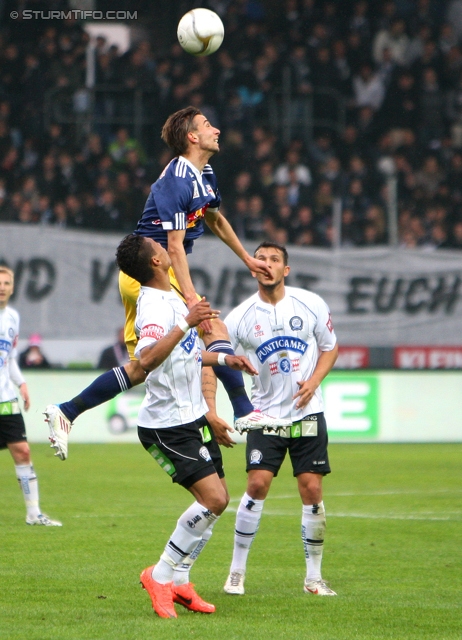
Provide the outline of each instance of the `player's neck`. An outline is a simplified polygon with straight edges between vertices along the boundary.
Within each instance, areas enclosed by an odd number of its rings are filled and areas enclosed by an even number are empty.
[[[210,152],[203,150],[198,150],[195,148],[191,149],[182,156],[185,158],[201,173],[208,162],[212,154]]]
[[[155,289],[158,289],[164,291],[170,291],[171,289],[170,279],[168,273],[169,272],[158,272],[153,278],[144,285],[145,286]]]
[[[279,302],[285,297],[285,288],[283,283],[274,287],[270,287],[259,284],[259,291],[258,289],[259,296],[264,303],[270,304],[274,306]]]

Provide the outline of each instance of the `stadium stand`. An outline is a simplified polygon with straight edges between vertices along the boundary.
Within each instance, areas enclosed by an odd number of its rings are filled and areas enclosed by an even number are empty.
[[[138,8],[137,30],[153,38],[134,38],[132,48],[122,54],[100,36],[94,49],[95,85],[87,88],[89,34],[78,20],[23,20],[21,12],[26,8],[68,10],[68,1],[3,1],[0,35],[0,221],[122,232],[133,230],[150,187],[170,157],[160,141],[159,130],[168,113],[191,103],[198,106],[221,130],[221,153],[214,159],[227,215],[240,237],[247,240],[273,239],[305,246],[331,246],[334,240],[333,214],[336,202],[341,204],[341,246],[372,246],[390,243],[388,220],[391,196],[386,168],[391,166],[397,179],[398,243],[401,247],[462,248],[462,64],[460,0],[288,0],[284,2],[257,0],[210,0],[199,3],[221,13],[227,37],[217,55],[198,59],[184,54],[175,40],[176,23],[185,7],[180,2],[162,10],[149,3],[120,3],[124,9]],[[8,17],[14,8],[20,13],[17,21]],[[162,33],[154,19],[161,11]],[[95,8],[107,8],[102,1]]]

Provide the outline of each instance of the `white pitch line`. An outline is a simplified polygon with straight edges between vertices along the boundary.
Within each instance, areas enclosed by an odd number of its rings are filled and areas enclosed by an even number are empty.
[[[440,517],[432,516],[408,515],[388,515],[370,514],[348,513],[332,513],[328,511],[326,515],[328,519],[331,517],[348,518],[371,519],[403,520],[430,521],[461,521],[462,518],[453,518],[449,516]],[[288,512],[272,511],[274,510],[269,509],[262,512],[267,515],[285,517],[289,515],[295,515]],[[228,511],[232,511],[229,508]]]
[[[438,489],[436,490],[414,490],[392,491],[364,492],[336,492],[334,493],[326,492],[326,499],[333,497],[345,497],[368,496],[418,495],[435,495],[442,494],[449,495],[462,493],[462,489]],[[298,499],[301,497],[295,493],[294,494],[282,495],[274,495],[270,494],[268,500],[277,500]],[[240,502],[241,497],[237,498],[231,498],[229,503]]]

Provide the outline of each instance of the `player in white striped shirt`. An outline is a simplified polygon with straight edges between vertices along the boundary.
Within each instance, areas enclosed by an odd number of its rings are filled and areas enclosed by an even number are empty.
[[[220,449],[205,417],[208,408],[201,392],[201,365],[225,365],[253,374],[257,373],[245,357],[201,351],[195,327],[203,320],[215,318],[219,314],[203,299],[189,309],[170,288],[168,272],[171,262],[167,251],[153,239],[131,234],[120,243],[117,252],[117,261],[120,269],[142,284],[137,305],[136,328],[139,338],[135,352],[146,374],[146,394],[138,414],[138,436],[145,449],[149,452],[171,479],[190,491],[196,500],[181,516],[157,564],[146,568],[141,574],[141,583],[150,595],[154,609],[160,617],[175,618],[174,601],[196,612],[214,613],[215,607],[198,596],[189,580],[189,569],[211,536],[213,528],[229,500],[224,474]],[[161,527],[162,514],[157,519]]]
[[[12,270],[5,266],[0,265],[0,450],[8,448],[14,462],[17,479],[23,494],[26,506],[26,523],[30,525],[61,526],[60,522],[51,519],[46,515],[40,512],[38,482],[30,456],[30,449],[27,441],[25,423],[20,408],[15,386],[17,387],[26,411],[30,408],[30,400],[27,385],[17,363],[17,347],[20,320],[18,312],[7,305],[14,289],[14,274]]]
[[[232,564],[224,589],[227,594],[243,595],[246,564],[249,551],[258,529],[266,496],[286,454],[290,456],[302,503],[302,537],[306,559],[305,592],[320,595],[336,595],[321,577],[321,565],[326,521],[322,493],[322,479],[330,470],[327,449],[327,431],[323,411],[323,401],[320,385],[335,363],[339,351],[328,306],[318,295],[302,289],[284,286],[284,278],[291,272],[285,247],[269,242],[262,242],[254,253],[255,257],[267,264],[272,276],[254,274],[258,281],[258,292],[234,309],[225,319],[233,349],[240,347],[260,374],[253,378],[251,399],[255,407],[278,417],[290,420],[291,426],[279,431],[278,435],[265,429],[248,432],[246,449],[248,484],[237,511]]]

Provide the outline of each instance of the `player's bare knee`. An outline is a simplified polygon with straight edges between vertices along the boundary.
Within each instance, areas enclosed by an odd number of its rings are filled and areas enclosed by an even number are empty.
[[[225,491],[221,492],[216,492],[212,495],[208,496],[205,505],[214,515],[219,516],[224,512],[229,502],[229,499]]]
[[[271,483],[264,478],[257,477],[249,480],[247,488],[247,493],[251,498],[259,500],[264,500],[268,493]]]

